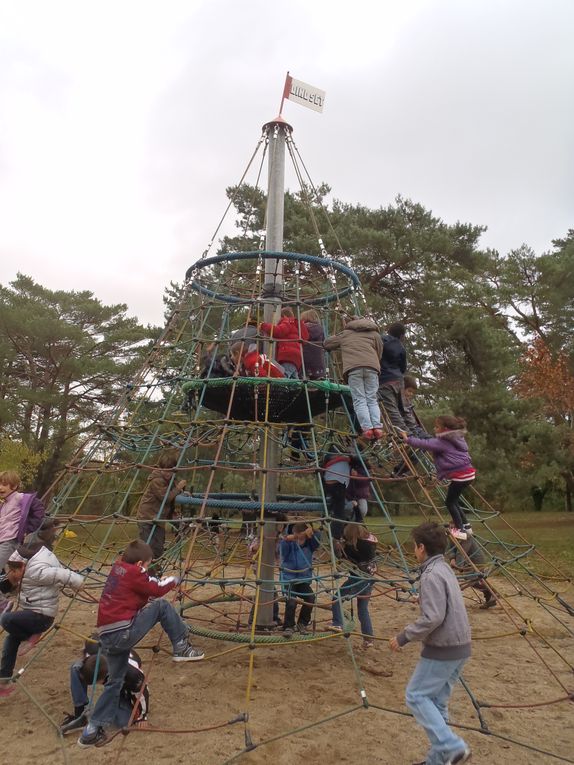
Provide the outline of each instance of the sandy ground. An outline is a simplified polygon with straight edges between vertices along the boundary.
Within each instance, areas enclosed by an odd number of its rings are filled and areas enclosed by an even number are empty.
[[[250,721],[196,733],[138,732],[118,737],[101,749],[79,749],[75,736],[61,740],[53,727],[71,707],[68,694],[68,667],[95,623],[95,606],[77,603],[64,620],[64,627],[38,648],[22,678],[24,684],[9,698],[0,700],[0,712],[3,722],[2,763],[91,763],[95,765],[124,762],[221,764],[243,751],[247,737],[256,747],[239,758],[244,765],[350,763],[409,764],[425,757],[426,736],[405,712],[404,687],[420,653],[417,645],[408,646],[399,654],[390,653],[386,640],[417,615],[418,606],[381,597],[372,601],[371,611],[379,640],[373,650],[361,651],[361,638],[336,636],[314,642],[259,646],[253,651],[233,643],[200,638],[195,642],[206,651],[207,661],[176,665],[167,651],[153,654],[149,649],[159,631],[144,640],[142,653],[149,676],[151,699],[150,723],[164,729],[187,730],[219,725],[247,712]],[[467,602],[474,635],[474,654],[464,674],[477,699],[493,704],[534,704],[565,696],[559,681],[574,692],[574,675],[557,651],[574,664],[574,640],[555,618],[528,597],[513,595],[507,603],[523,615],[551,646],[534,633],[521,637],[500,607],[487,611],[480,611],[470,593]],[[574,708],[570,701],[535,708],[483,710],[484,719],[493,732],[560,755],[563,761],[574,762]],[[501,765],[552,763],[558,760],[474,730],[463,733],[478,764]],[[458,686],[451,701],[452,722],[478,728],[477,717],[466,691]],[[267,743],[268,739],[323,720],[320,724]],[[574,600],[574,586],[556,585],[572,604]],[[574,619],[557,610],[556,615],[574,632]],[[251,659],[253,663],[252,684],[248,684]],[[361,688],[371,706],[363,706]]]

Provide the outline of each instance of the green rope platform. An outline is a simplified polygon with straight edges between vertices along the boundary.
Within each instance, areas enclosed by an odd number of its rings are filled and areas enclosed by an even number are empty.
[[[191,410],[204,407],[239,420],[281,422],[309,422],[313,417],[343,406],[343,398],[350,398],[350,390],[347,386],[324,380],[305,380],[282,378],[256,377],[224,377],[222,378],[204,378],[186,381],[181,387],[185,394],[187,407]]]
[[[233,385],[234,383],[238,385],[251,385],[270,384],[274,386],[285,386],[295,388],[308,387],[327,392],[333,392],[351,396],[349,386],[332,382],[328,380],[307,380],[287,378],[255,377],[238,376],[238,377],[204,378],[188,380],[182,384],[182,390],[186,392],[199,389],[203,387],[220,387]]]
[[[311,642],[321,638],[333,637],[340,633],[326,632],[318,632],[306,634],[305,635],[294,633],[291,638],[287,638],[280,635],[255,635],[252,639],[250,631],[245,633],[229,632],[213,630],[193,625],[188,625],[190,633],[197,636],[243,644],[285,644],[297,642]]]

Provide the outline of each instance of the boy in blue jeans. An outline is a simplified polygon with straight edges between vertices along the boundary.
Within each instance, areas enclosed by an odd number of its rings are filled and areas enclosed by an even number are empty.
[[[88,722],[87,712],[89,704],[89,692],[96,682],[105,682],[108,672],[107,660],[101,653],[97,635],[85,641],[82,657],[70,666],[70,692],[74,708],[73,713],[67,714],[60,727],[61,734],[65,736],[82,730]],[[146,720],[149,712],[149,690],[146,683],[140,656],[132,649],[129,657],[128,666],[120,696],[118,712],[114,723],[119,727],[127,726],[133,715],[132,726]]]
[[[465,742],[448,727],[448,704],[454,685],[458,680],[462,669],[471,654],[471,631],[461,591],[456,577],[444,556],[447,545],[447,537],[444,528],[435,523],[425,523],[413,529],[414,553],[420,567],[419,599],[421,614],[417,621],[409,625],[389,642],[392,651],[398,651],[409,642],[422,641],[421,657],[406,689],[406,704],[416,720],[425,730],[431,745],[425,760],[415,765],[460,765],[470,759],[471,751]]]
[[[78,741],[79,746],[86,747],[105,744],[107,740],[106,729],[113,727],[117,718],[121,692],[129,664],[130,650],[159,622],[169,637],[173,647],[173,661],[200,661],[204,656],[203,652],[192,647],[188,640],[188,628],[172,605],[161,597],[178,585],[178,581],[174,576],[158,581],[150,577],[146,570],[154,557],[150,545],[138,539],[129,543],[121,558],[114,563],[106,582],[99,604],[97,624],[102,651],[107,660],[108,676],[103,692],[96,704],[89,722]]]
[[[318,534],[305,522],[294,523],[290,533],[284,536],[279,545],[280,559],[280,576],[282,587],[287,599],[285,609],[283,634],[285,638],[292,638],[295,627],[301,634],[307,633],[311,620],[315,600],[315,596],[311,584],[313,577],[313,554],[319,546]],[[300,609],[297,625],[295,623],[298,599],[304,602]]]

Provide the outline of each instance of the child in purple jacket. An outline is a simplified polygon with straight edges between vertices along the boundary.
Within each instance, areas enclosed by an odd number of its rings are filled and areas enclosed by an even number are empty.
[[[363,463],[358,459],[352,459],[351,464],[351,477],[346,493],[346,498],[353,502],[353,520],[357,522],[362,523],[368,512],[368,501],[371,496],[371,479],[368,473],[370,467],[367,462]]]
[[[472,528],[459,504],[459,500],[464,491],[474,480],[476,475],[464,436],[466,432],[466,422],[463,418],[445,415],[437,418],[434,426],[435,438],[423,439],[412,437],[405,437],[406,441],[410,446],[431,452],[439,479],[446,479],[450,481],[445,502],[453,523],[450,532],[456,539],[467,539],[467,535],[472,533]]]
[[[17,546],[23,542],[26,535],[37,530],[40,526],[45,514],[44,506],[35,493],[21,493],[19,489],[21,481],[19,474],[13,470],[0,471],[0,571],[2,570]]]

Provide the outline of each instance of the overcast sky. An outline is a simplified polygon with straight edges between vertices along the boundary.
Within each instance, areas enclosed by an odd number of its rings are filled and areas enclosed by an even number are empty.
[[[181,280],[187,267],[203,252],[226,206],[225,187],[237,182],[259,138],[262,124],[276,116],[286,72],[328,92],[323,115],[288,102],[283,112],[294,128],[294,139],[314,181],[328,181],[336,198],[375,207],[388,204],[399,193],[423,204],[447,222],[464,221],[489,226],[482,243],[505,253],[525,242],[541,253],[573,226],[574,176],[574,2],[567,0],[226,0],[112,1],[0,0],[0,283],[7,284],[19,270],[52,289],[91,289],[104,303],[123,302],[144,322],[162,323],[162,289],[171,280]]]

